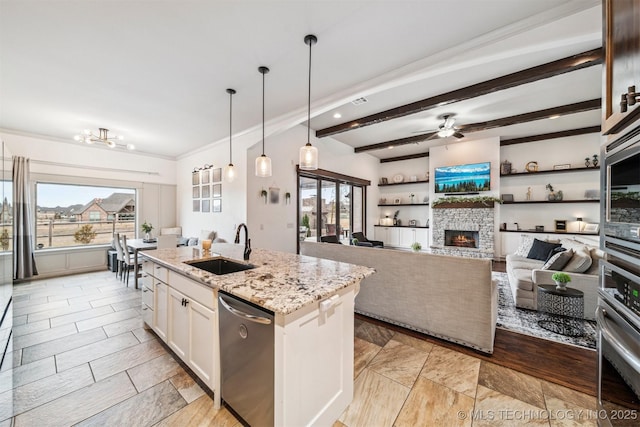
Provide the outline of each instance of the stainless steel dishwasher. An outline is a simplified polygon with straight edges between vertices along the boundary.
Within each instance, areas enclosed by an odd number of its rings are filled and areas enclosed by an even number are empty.
[[[221,368],[221,397],[232,410],[252,427],[274,426],[274,314],[230,295],[219,292],[219,325]]]

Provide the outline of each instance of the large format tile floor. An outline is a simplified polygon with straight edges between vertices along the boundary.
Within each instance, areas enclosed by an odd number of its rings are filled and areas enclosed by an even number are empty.
[[[70,425],[131,426],[236,426],[240,424],[226,408],[215,411],[211,399],[158,342],[153,333],[143,330],[140,314],[140,292],[126,287],[109,272],[100,272],[32,282],[14,286],[14,313],[13,368],[0,372],[0,426],[66,426]],[[356,320],[354,400],[335,425],[354,427],[400,426],[567,425],[596,425],[592,412],[595,407],[595,398],[362,320]]]

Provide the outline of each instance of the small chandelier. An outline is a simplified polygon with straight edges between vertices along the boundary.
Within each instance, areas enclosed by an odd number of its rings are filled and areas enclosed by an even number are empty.
[[[265,102],[265,74],[271,71],[266,67],[262,66],[257,70],[263,75],[262,94],[262,155],[256,158],[255,165],[255,175],[259,177],[270,177],[272,174],[271,159],[265,155],[264,151],[265,139],[264,135],[265,121],[265,110],[264,106]]]
[[[99,128],[99,135],[95,135],[90,129],[86,129],[80,134],[74,136],[74,140],[78,141],[82,141],[88,144],[101,143],[111,148],[119,147],[128,149],[129,150],[134,150],[135,146],[132,144],[121,144],[116,141],[121,141],[125,138],[121,135],[110,137],[108,134],[109,130],[105,128]]]
[[[312,146],[310,142],[310,134],[311,130],[310,125],[310,113],[311,91],[311,49],[313,44],[317,42],[317,37],[314,35],[307,35],[304,39],[305,44],[309,45],[309,64],[308,87],[308,118],[307,122],[308,132],[306,145],[300,148],[299,153],[299,168],[302,170],[318,170],[318,152],[317,148]]]
[[[229,100],[230,104],[229,111],[229,148],[230,156],[229,164],[225,167],[224,174],[225,178],[227,182],[234,182],[236,175],[236,171],[234,166],[232,162],[232,96],[237,92],[233,89],[226,89],[226,91],[229,95]]]

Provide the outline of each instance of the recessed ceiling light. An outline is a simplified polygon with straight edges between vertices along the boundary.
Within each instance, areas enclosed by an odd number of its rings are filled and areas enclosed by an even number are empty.
[[[337,119],[341,118],[342,117],[341,113],[337,112],[335,113],[334,113],[333,117]]]
[[[388,149],[392,149],[395,147],[391,145],[392,146],[388,146]]]
[[[560,117],[560,115],[552,115],[554,116],[550,116],[549,119],[552,120],[556,119]]]

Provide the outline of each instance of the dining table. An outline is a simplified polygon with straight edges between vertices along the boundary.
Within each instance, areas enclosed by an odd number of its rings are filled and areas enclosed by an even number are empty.
[[[138,259],[138,252],[142,250],[151,250],[157,248],[157,240],[155,239],[145,240],[147,239],[127,239],[127,248],[133,251],[134,257],[134,281],[135,289],[138,289],[138,275],[140,266]]]

